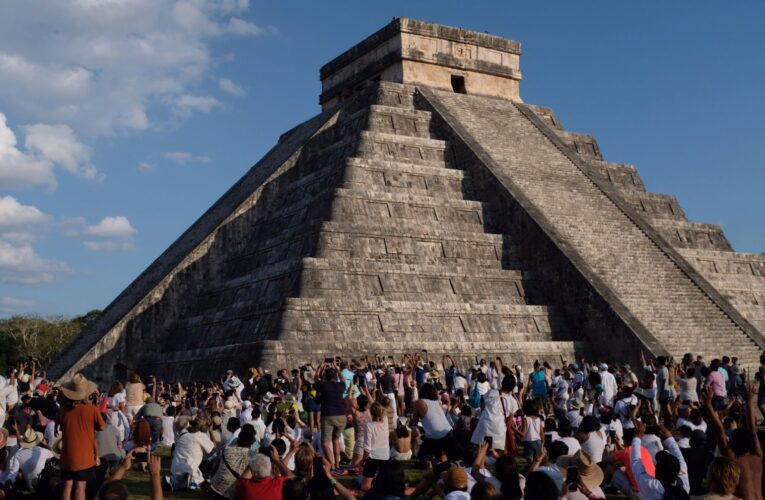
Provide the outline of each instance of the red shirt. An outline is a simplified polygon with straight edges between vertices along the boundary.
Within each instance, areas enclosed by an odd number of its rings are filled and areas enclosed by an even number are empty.
[[[242,478],[237,481],[236,486],[236,496],[237,500],[282,500],[282,488],[286,479],[283,475],[275,478],[257,479],[248,479]]]
[[[62,407],[59,416],[62,434],[61,469],[65,471],[80,471],[96,466],[95,437],[95,431],[104,429],[105,423],[98,408],[90,403],[80,403],[71,408]]]
[[[635,480],[630,464],[631,445],[625,448],[625,449],[616,451],[612,454],[614,459],[619,462],[625,464],[626,473],[634,491],[639,493],[639,487]],[[655,478],[655,467],[650,453],[647,448],[641,446],[641,460],[648,475]]]

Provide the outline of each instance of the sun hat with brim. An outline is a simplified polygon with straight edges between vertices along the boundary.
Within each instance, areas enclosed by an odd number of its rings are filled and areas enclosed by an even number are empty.
[[[443,473],[442,478],[445,484],[449,487],[456,490],[463,490],[467,488],[469,483],[467,472],[461,466],[454,465]]]
[[[61,453],[62,453],[63,443],[62,434],[55,437],[53,442],[51,446],[51,451],[56,459],[60,459]]]
[[[7,430],[3,428],[0,428],[0,449],[2,449],[6,445],[9,434]]]
[[[98,390],[96,384],[88,380],[85,376],[80,373],[78,373],[73,376],[71,380],[61,386],[61,390],[66,397],[73,401],[80,401],[85,399]]]
[[[592,458],[585,452],[581,450],[572,455],[567,455],[559,457],[556,462],[559,469],[564,470],[569,467],[577,467],[580,480],[590,491],[600,486],[604,480],[604,473],[600,466],[592,460]]]
[[[32,429],[28,429],[22,436],[19,440],[19,446],[22,448],[32,448],[38,445],[42,442],[43,438],[43,434]]]
[[[429,372],[428,377],[430,379],[439,379],[440,377],[440,372],[437,370],[433,370]]]

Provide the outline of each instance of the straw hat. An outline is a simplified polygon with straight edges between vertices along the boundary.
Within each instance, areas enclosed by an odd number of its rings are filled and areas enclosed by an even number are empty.
[[[22,448],[32,448],[38,445],[42,442],[43,438],[43,434],[32,429],[28,429],[19,440],[19,446]]]
[[[437,369],[431,370],[428,375],[428,378],[432,380],[439,379],[440,379],[441,375],[439,371]]]
[[[576,467],[579,472],[579,477],[582,482],[590,491],[600,486],[604,480],[604,473],[598,464],[594,462],[590,456],[586,452],[579,450],[576,454],[563,456],[559,457],[556,462],[559,469],[563,470],[569,467]]]
[[[9,435],[7,430],[3,428],[0,428],[0,449],[1,449],[6,446],[7,440]]]
[[[443,478],[445,484],[450,488],[456,490],[465,490],[468,486],[468,475],[464,468],[454,465],[444,473]]]
[[[63,447],[63,443],[62,434],[60,433],[55,437],[51,447],[51,451],[56,459],[60,459]]]
[[[73,401],[80,401],[85,399],[98,390],[95,383],[89,381],[85,376],[80,373],[78,373],[73,376],[71,380],[61,386],[61,390],[66,397]]]

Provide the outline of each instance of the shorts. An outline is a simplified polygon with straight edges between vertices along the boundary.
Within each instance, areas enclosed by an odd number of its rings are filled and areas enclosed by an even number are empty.
[[[533,441],[523,441],[524,449],[524,456],[528,458],[533,459],[541,455],[542,449],[542,440],[535,440]]]
[[[422,443],[419,450],[418,458],[422,460],[428,459],[435,456],[437,458],[444,453],[450,459],[456,457],[454,450],[454,445],[455,441],[451,431],[447,435],[439,439],[433,439],[425,437],[422,438]]]
[[[336,416],[322,416],[320,420],[320,428],[322,439],[322,441],[330,441],[334,438],[337,438],[342,433],[346,426],[347,421],[346,416],[342,415]]]
[[[364,464],[362,475],[364,477],[371,478],[375,477],[377,472],[383,464],[384,464],[388,461],[384,460],[370,458],[367,458]]]
[[[311,399],[307,401],[305,408],[309,413],[320,413],[321,406],[315,399]]]
[[[725,398],[722,396],[718,396],[716,395],[712,397],[712,405],[715,411],[720,411],[725,408]]]
[[[85,482],[94,480],[96,477],[96,466],[89,468],[77,471],[61,471],[61,479],[64,481],[72,481]]]

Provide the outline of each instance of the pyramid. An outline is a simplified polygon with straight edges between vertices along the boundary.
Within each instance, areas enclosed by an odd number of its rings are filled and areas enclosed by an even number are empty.
[[[327,356],[395,356],[425,349],[434,360],[445,354],[464,361],[499,355],[506,361],[528,366],[534,360],[574,360],[583,356],[634,362],[640,354],[681,356],[689,351],[709,359],[726,354],[738,355],[741,365],[755,367],[765,342],[765,256],[734,252],[719,226],[689,222],[674,196],[647,192],[634,166],[605,161],[593,136],[565,131],[552,109],[524,104],[519,96],[520,43],[499,37],[400,17],[321,68],[321,113],[282,135],[276,145],[138,277],[53,363],[49,372],[58,379],[82,371],[100,382],[124,376],[130,369],[178,380],[208,378],[229,369],[292,367]]]

